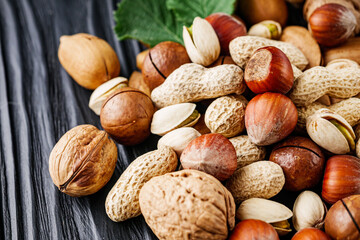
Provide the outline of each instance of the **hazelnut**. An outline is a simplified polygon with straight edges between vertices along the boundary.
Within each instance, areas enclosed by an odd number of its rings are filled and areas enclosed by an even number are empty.
[[[323,182],[322,187],[322,198],[328,203],[332,204],[339,200],[348,196],[356,194],[360,194],[360,159],[356,157],[348,155],[337,155],[332,157],[327,160]]]
[[[315,10],[311,15],[309,19],[309,29],[316,40],[320,44],[325,46],[330,47],[343,43],[352,35],[357,24],[356,18],[352,11],[342,5],[333,3],[328,3],[330,4],[325,4]]]
[[[313,187],[321,180],[325,162],[324,156],[320,149],[314,142],[307,138],[301,137],[292,137],[274,147],[269,160],[279,164],[283,169],[285,176],[285,182],[284,189],[292,191],[298,191]]]
[[[237,224],[229,239],[230,240],[256,240],[260,239],[275,240],[279,240],[278,234],[275,230],[270,224],[260,220],[252,219],[247,219],[249,220],[244,220]]]
[[[115,140],[119,143],[125,145],[135,145],[145,140],[150,134],[150,124],[154,111],[154,107],[149,96],[139,90],[128,87],[119,90],[111,95],[104,103],[101,110],[100,117],[101,124],[105,131]]]
[[[209,174],[221,181],[228,179],[235,171],[237,167],[237,160],[235,148],[229,140],[220,134],[216,133],[211,134],[206,134],[196,138],[189,143],[182,153],[180,159],[183,169],[190,169],[199,170]]]
[[[274,93],[269,92],[258,95],[249,101],[245,111],[245,124],[249,138],[255,144],[261,146],[269,145],[277,142],[288,136],[294,129],[296,125],[298,116],[296,107],[288,97],[279,93]]]
[[[325,232],[333,239],[339,239],[356,240],[360,239],[360,195],[352,195],[336,202],[329,210],[326,216],[325,221]]]
[[[249,60],[246,66],[245,70],[244,79],[246,83],[250,90],[257,94],[267,92],[276,92],[286,94],[290,90],[293,85],[294,80],[294,76],[291,64],[289,60],[285,54],[279,49],[275,47],[271,46],[267,46],[256,50]]]
[[[316,228],[305,228],[296,233],[291,240],[331,240],[331,239],[327,234],[320,230]]]
[[[77,197],[89,195],[94,193],[101,189],[110,179],[114,171],[117,160],[117,149],[115,143],[111,140],[106,132],[98,130],[95,126],[89,125],[81,125],[71,129],[61,137],[52,150],[49,159],[49,169],[50,175],[55,185],[63,192],[71,196]]]
[[[212,26],[216,33],[219,39],[221,48],[221,54],[224,55],[230,55],[229,50],[229,45],[230,41],[237,37],[246,35],[247,30],[245,24],[241,21],[232,16],[229,15],[224,13],[214,13],[205,18]]]
[[[104,40],[89,34],[81,33],[70,36],[61,36],[58,52],[59,61],[67,72],[77,83],[83,87],[91,90],[95,89],[103,83],[118,76],[120,72],[120,64],[117,55],[111,46]]]
[[[190,60],[186,50],[181,44],[174,42],[169,41],[165,41],[158,44],[150,50],[143,63],[142,72],[145,83],[149,86],[151,91],[158,86],[162,84],[169,75],[176,69],[182,65],[186,63],[190,63]]]

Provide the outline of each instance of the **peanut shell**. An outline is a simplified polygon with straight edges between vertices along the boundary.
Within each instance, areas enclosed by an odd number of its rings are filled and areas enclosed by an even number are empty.
[[[232,194],[237,204],[247,199],[256,197],[259,198],[263,198],[267,199],[272,197],[279,193],[283,187],[285,183],[285,177],[283,173],[282,169],[278,164],[268,161],[258,161],[244,167],[235,172],[226,183],[226,187]]]
[[[168,147],[164,147],[157,150],[149,152],[141,156],[134,160],[122,174],[107,196],[105,204],[106,212],[110,219],[116,222],[124,221],[130,218],[138,216],[141,214],[139,202],[139,193],[144,184],[152,178],[158,176],[174,171],[176,168],[178,163],[176,153]]]
[[[235,136],[244,131],[245,127],[245,118],[244,120],[245,113],[245,109],[248,102],[243,96],[239,95],[233,95],[231,96],[227,96],[221,97],[212,102],[207,109],[205,113],[205,122],[206,126],[210,129],[212,133],[219,133],[226,137],[231,137]]]
[[[341,70],[334,71],[327,68],[318,66],[319,67],[314,67],[306,71],[300,76],[295,80],[293,88],[290,97],[294,104],[298,106],[305,106],[311,104],[324,95],[329,95],[330,97],[341,98],[345,99],[357,95],[360,91],[360,68],[348,68]]]
[[[247,135],[244,135],[235,137],[229,139],[235,148],[237,157],[237,169],[239,169],[257,161],[264,160],[265,158],[266,152],[266,148],[264,147],[258,146],[252,143]]]
[[[193,63],[183,65],[170,74],[163,84],[153,90],[151,94],[151,97],[157,108],[161,108],[178,103],[195,102],[206,99],[214,98],[234,93],[239,94],[243,93],[245,90],[245,84],[243,80],[243,73],[242,69],[235,65],[229,64],[222,65],[207,69],[200,65]]]
[[[308,61],[305,56],[300,49],[289,43],[273,40],[268,39],[260,37],[250,36],[241,36],[243,37],[238,37],[231,41],[229,47],[231,56],[235,63],[244,69],[248,61],[254,52],[258,49],[262,47],[269,46],[273,46],[278,48],[285,53],[291,63],[297,67],[301,70],[304,70],[307,65],[308,65]]]

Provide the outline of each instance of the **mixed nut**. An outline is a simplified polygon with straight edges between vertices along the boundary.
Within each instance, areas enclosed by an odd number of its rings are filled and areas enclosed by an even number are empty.
[[[120,64],[113,49],[103,40],[88,34],[80,34],[62,37],[59,49],[59,60],[68,73],[83,87],[94,90],[88,105],[99,117],[104,132],[91,125],[80,125],[67,132],[54,147],[49,157],[49,171],[54,184],[63,192],[71,196],[83,196],[95,193],[108,182],[114,171],[117,158],[116,144],[109,137],[124,145],[135,145],[144,141],[151,133],[162,136],[158,142],[158,149],[142,155],[135,159],[122,174],[107,196],[105,204],[106,212],[111,220],[120,222],[143,214],[146,222],[159,239],[276,239],[294,230],[298,231],[292,239],[360,239],[360,66],[360,40],[351,36],[360,32],[359,2],[343,0],[306,0],[303,13],[309,23],[309,29],[291,25],[282,30],[286,23],[287,11],[279,17],[271,6],[286,8],[285,1],[270,1],[267,15],[262,12],[256,0],[239,3],[240,8],[259,12],[255,17],[243,12],[244,19],[253,25],[248,32],[243,21],[223,13],[215,13],[204,19],[196,17],[191,27],[183,27],[184,46],[174,42],[162,42],[137,56],[137,66],[143,73],[134,72],[129,81],[119,76]],[[285,191],[300,193],[291,210],[273,197]],[[333,23],[337,27],[329,29],[326,21]],[[323,67],[323,58],[328,65]]]

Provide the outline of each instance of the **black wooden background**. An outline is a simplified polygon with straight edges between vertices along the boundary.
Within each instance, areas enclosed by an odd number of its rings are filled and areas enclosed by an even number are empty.
[[[147,226],[142,216],[120,223],[114,223],[107,217],[104,206],[106,195],[128,164],[138,156],[155,148],[158,137],[152,136],[145,142],[135,147],[124,147],[118,144],[119,158],[115,172],[109,183],[97,193],[88,197],[74,198],[60,192],[52,182],[48,169],[48,158],[52,148],[60,137],[71,128],[81,124],[92,124],[100,128],[99,117],[88,108],[88,102],[91,92],[77,85],[60,65],[57,55],[60,36],[84,32],[92,34],[104,39],[114,48],[119,57],[121,65],[121,76],[129,77],[132,71],[136,69],[135,57],[144,47],[137,42],[132,40],[120,42],[116,39],[113,29],[114,25],[113,14],[118,0],[0,0],[0,209],[0,239],[157,239]],[[295,194],[283,194],[286,203],[291,209]],[[291,15],[290,20],[295,18]]]

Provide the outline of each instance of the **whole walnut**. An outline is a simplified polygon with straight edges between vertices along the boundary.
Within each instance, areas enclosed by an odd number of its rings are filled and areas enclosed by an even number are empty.
[[[145,140],[150,134],[150,126],[153,114],[155,109],[151,100],[150,97],[141,91],[130,87],[127,87],[120,89],[107,98],[102,107],[100,114],[100,118],[101,124],[105,131],[117,142],[124,145],[135,145]]]
[[[167,174],[153,178],[146,183],[141,190],[139,200],[142,213],[147,223],[155,234],[160,239],[196,239],[219,240],[226,239],[229,231],[233,229],[235,224],[235,205],[233,197],[230,193],[217,179],[206,173],[195,170],[184,170]]]
[[[94,126],[90,125],[80,125],[73,128],[63,135],[53,148],[49,158],[49,171],[54,184],[63,192],[71,196],[77,197],[89,195],[94,193],[101,189],[110,179],[114,171],[117,160],[117,149],[115,143],[109,138],[107,133],[98,129]]]

